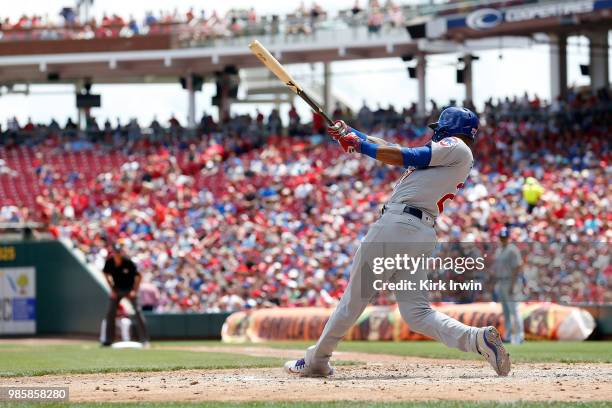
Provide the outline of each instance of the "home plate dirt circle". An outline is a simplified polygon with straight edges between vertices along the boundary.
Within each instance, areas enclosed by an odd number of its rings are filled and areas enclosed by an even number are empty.
[[[302,378],[289,376],[281,368],[165,371],[159,372],[131,372],[95,374],[52,375],[32,377],[1,378],[1,386],[69,386],[71,402],[176,401],[310,401],[343,400],[367,401],[482,400],[512,401],[521,400],[546,401],[582,401],[609,400],[612,387],[612,364],[565,364],[557,363],[515,364],[509,377],[498,377],[484,361],[445,360],[347,352],[338,352],[336,359],[359,362],[355,365],[337,367],[335,376],[328,378]],[[252,355],[294,358],[300,355],[300,350],[284,350],[255,347],[163,347],[169,349],[193,350],[195,359],[198,352],[207,351],[238,353]]]

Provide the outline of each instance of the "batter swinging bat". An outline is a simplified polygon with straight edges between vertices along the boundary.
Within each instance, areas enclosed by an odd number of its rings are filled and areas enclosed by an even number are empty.
[[[308,94],[303,89],[290,75],[272,54],[258,41],[254,40],[249,44],[249,48],[253,54],[255,54],[259,60],[287,86],[307,103],[314,111],[322,116],[327,122],[329,126],[334,126],[333,122],[320,106],[310,98]]]

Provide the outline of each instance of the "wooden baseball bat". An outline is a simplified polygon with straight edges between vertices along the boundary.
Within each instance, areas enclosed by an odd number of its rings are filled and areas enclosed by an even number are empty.
[[[314,101],[310,97],[298,83],[291,76],[272,54],[258,41],[254,40],[249,44],[249,48],[252,53],[292,91],[305,101],[315,112],[319,114],[325,119],[329,126],[333,126],[334,123],[320,106]]]

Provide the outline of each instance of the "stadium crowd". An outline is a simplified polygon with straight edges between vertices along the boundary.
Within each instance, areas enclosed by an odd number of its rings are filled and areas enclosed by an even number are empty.
[[[367,26],[368,31],[372,34],[380,33],[384,28],[403,27],[408,10],[412,16],[412,7],[402,7],[391,0],[387,0],[383,5],[377,0],[370,0],[363,8],[357,0],[353,6],[333,17],[315,0],[308,6],[302,1],[294,11],[285,15],[259,15],[254,7],[246,9],[232,9],[224,13],[209,9],[196,10],[192,7],[180,12],[177,7],[171,10],[148,11],[140,19],[131,14],[127,17],[114,13],[103,13],[100,18],[86,17],[78,9],[67,7],[61,9],[56,18],[49,15],[23,15],[16,19],[4,18],[0,23],[0,40],[41,39],[41,40],[111,38],[164,33],[178,33],[180,38],[196,41],[209,39],[233,37],[255,34],[276,34],[280,33],[310,35],[327,22],[341,26]]]
[[[17,18],[4,17],[0,22],[0,41],[39,40],[58,40],[71,39],[86,40],[98,38],[115,38],[162,34],[177,34],[181,46],[195,46],[210,45],[211,40],[252,35],[312,35],[321,29],[366,27],[369,35],[379,35],[394,29],[404,30],[405,23],[413,19],[419,19],[426,15],[446,15],[467,12],[476,8],[475,4],[466,4],[464,0],[448,0],[444,2],[432,2],[428,0],[406,4],[398,0],[369,0],[365,1],[355,0],[352,7],[340,10],[333,16],[319,3],[313,0],[308,7],[303,0],[295,10],[284,15],[274,14],[260,15],[254,7],[242,9],[231,9],[224,13],[213,9],[175,8],[171,10],[146,11],[144,16],[123,16],[115,12],[104,12],[98,19],[79,9],[89,0],[82,0],[77,7],[63,7],[56,15],[44,14],[22,15]],[[488,7],[503,7],[528,4],[531,0],[491,0]]]
[[[27,149],[34,155],[33,170],[42,189],[34,208],[25,209],[6,201],[0,211],[0,221],[40,220],[49,224],[49,230],[58,238],[68,238],[97,268],[101,268],[110,242],[120,242],[125,252],[134,259],[147,282],[149,308],[162,311],[226,311],[269,306],[324,306],[334,304],[344,290],[352,256],[402,171],[359,156],[346,156],[319,131],[302,125],[297,137],[278,136],[282,118],[274,110],[267,119],[262,115],[237,117],[222,126],[206,115],[195,134],[186,132],[174,118],[166,129],[155,121],[145,132],[136,121],[124,126],[95,125],[98,131],[83,139],[72,127],[21,125],[15,123],[1,135],[2,150]],[[612,237],[610,206],[610,103],[609,94],[587,95],[571,92],[568,99],[546,104],[536,98],[524,97],[487,102],[481,116],[483,124],[474,147],[475,166],[463,192],[447,204],[437,221],[437,235],[448,251],[458,251],[454,243],[495,244],[501,227],[510,227],[512,241],[525,243],[522,289],[524,299],[562,302],[612,302],[612,273],[607,246]],[[413,106],[397,112],[394,108],[370,110],[365,104],[355,116],[337,109],[333,116],[344,118],[355,127],[403,145],[419,145],[428,141],[427,119],[418,117]],[[58,169],[47,159],[67,152],[112,157],[120,166],[109,165],[92,175],[82,168]],[[464,297],[460,294],[432,293],[433,300],[491,300],[491,290]],[[0,177],[14,177],[9,159],[0,164]],[[391,298],[383,294],[377,302],[388,303]],[[438,116],[439,108],[435,104],[430,119]],[[442,276],[453,271],[436,271]]]

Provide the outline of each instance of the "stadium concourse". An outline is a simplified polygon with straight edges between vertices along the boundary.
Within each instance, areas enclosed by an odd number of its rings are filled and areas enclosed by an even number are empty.
[[[281,119],[275,111],[267,118],[239,116],[221,126],[205,115],[196,133],[185,131],[174,117],[166,128],[155,122],[145,130],[135,121],[123,126],[89,124],[87,133],[78,133],[73,124],[27,125],[21,127],[14,120],[0,138],[0,222],[43,221],[57,238],[68,238],[97,268],[102,268],[109,242],[121,242],[151,285],[143,285],[155,310],[228,311],[277,305],[292,306],[334,305],[346,286],[350,260],[368,226],[377,216],[401,170],[347,156],[318,129],[302,124],[294,111],[289,127],[291,135],[281,135]],[[610,242],[612,235],[610,208],[610,96],[603,90],[596,95],[571,91],[567,100],[558,100],[550,105],[525,97],[487,103],[480,117],[484,121],[474,150],[476,162],[464,192],[446,206],[436,225],[439,242],[495,242],[499,230],[508,225],[514,241],[547,243]],[[612,273],[606,248],[553,245],[538,257],[527,255],[524,285],[530,299],[563,302],[611,302]],[[397,112],[393,108],[371,111],[365,106],[353,117],[338,110],[333,114],[359,128],[406,145],[424,144],[430,137],[423,118],[417,119],[414,107]],[[533,177],[543,192],[529,205],[522,196],[526,178]],[[554,264],[555,250],[568,252],[575,268]],[[381,296],[377,302],[388,303],[390,298]]]

